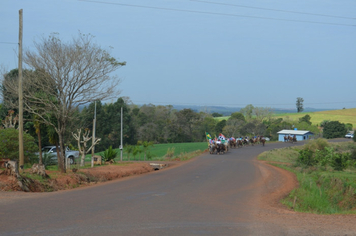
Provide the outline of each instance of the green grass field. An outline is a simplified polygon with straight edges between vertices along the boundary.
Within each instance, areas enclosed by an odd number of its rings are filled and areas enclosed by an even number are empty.
[[[174,156],[181,155],[179,154],[193,152],[198,150],[202,151],[207,150],[208,146],[207,142],[197,142],[195,143],[181,143],[159,144],[154,144],[151,148],[150,146],[149,152],[151,153],[152,159],[150,160],[159,160],[163,158],[166,154],[169,148],[171,151],[174,147]],[[144,154],[143,152],[139,154],[134,157],[131,152],[130,156],[130,160],[143,160],[144,158]],[[123,160],[127,160],[127,155],[124,150],[123,155]],[[90,161],[91,159],[91,155],[87,155],[86,157],[86,161]],[[114,149],[119,151],[118,158],[116,158],[116,160],[120,159],[120,150],[118,149]],[[96,155],[100,155],[102,153],[96,153]]]

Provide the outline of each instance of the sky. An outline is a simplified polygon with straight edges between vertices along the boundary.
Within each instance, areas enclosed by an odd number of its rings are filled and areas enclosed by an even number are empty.
[[[68,42],[80,32],[95,35],[94,41],[103,48],[109,50],[112,56],[121,61],[126,61],[127,65],[114,72],[122,79],[120,86],[121,96],[127,96],[136,104],[221,106],[244,107],[249,104],[260,107],[296,109],[296,99],[301,96],[304,100],[304,107],[328,109],[356,108],[356,0],[305,0],[293,1],[271,0],[112,0],[99,1],[80,0],[0,0],[0,65],[8,71],[18,67],[19,10],[23,8],[23,50],[35,50],[33,44],[53,33],[58,33],[61,39]]]

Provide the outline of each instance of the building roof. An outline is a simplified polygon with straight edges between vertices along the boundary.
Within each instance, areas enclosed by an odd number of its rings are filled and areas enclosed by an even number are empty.
[[[308,133],[314,134],[312,132],[304,130],[282,130],[276,133],[281,134],[285,134],[289,135],[287,134],[294,135],[304,135]]]

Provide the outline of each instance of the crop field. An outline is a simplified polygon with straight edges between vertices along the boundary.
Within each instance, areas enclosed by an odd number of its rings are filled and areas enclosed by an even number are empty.
[[[356,126],[356,107],[351,109],[331,110],[327,111],[298,113],[287,113],[277,114],[272,117],[277,118],[289,119],[298,121],[298,119],[308,114],[309,115],[311,116],[311,120],[312,124],[320,124],[323,120],[338,121],[342,123],[351,123],[355,128]]]
[[[275,118],[282,118],[286,120],[297,121],[302,117],[308,114],[309,115],[311,116],[311,121],[313,125],[320,124],[322,121],[327,120],[334,121],[338,121],[342,123],[351,123],[355,128],[356,126],[356,108],[352,108],[350,109],[332,110],[316,112],[312,112],[292,113],[277,113],[272,116]],[[214,118],[219,121],[223,120],[227,120],[230,116],[226,116],[224,117],[220,117]]]

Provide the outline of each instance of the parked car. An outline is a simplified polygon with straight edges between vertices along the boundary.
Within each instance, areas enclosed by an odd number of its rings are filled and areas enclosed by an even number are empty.
[[[42,148],[42,153],[45,154],[51,155],[52,159],[56,162],[58,162],[57,157],[57,153],[56,146],[46,146]],[[79,151],[75,151],[71,150],[67,147],[66,146],[65,152],[66,158],[70,158],[69,159],[70,164],[74,164],[75,162],[75,158],[78,158],[79,156]],[[38,155],[39,155],[39,153],[35,153]]]
[[[354,134],[350,133],[349,133],[345,135],[345,138],[353,138],[354,136]]]

